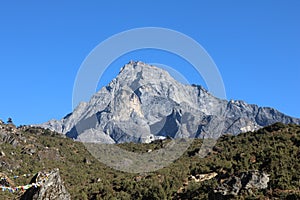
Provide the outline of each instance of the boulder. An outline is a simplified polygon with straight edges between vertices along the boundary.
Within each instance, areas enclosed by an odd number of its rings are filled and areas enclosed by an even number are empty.
[[[70,200],[70,195],[63,184],[63,180],[62,182],[59,172],[59,169],[54,169],[49,173],[43,172],[45,171],[39,172],[37,173],[31,181],[31,183],[39,183],[40,186],[36,187],[32,187],[29,189],[22,195],[21,200],[52,200]]]
[[[263,172],[257,171],[249,171],[247,172],[243,172],[235,176],[232,176],[225,180],[214,191],[215,195],[224,197],[227,196],[235,196],[240,194],[242,190],[245,190],[251,193],[253,189],[266,189],[268,186],[269,179],[269,175]]]

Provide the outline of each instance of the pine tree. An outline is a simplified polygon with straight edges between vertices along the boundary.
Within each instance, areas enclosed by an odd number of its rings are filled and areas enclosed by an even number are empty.
[[[7,121],[8,124],[12,124],[13,123],[12,118],[9,117]]]

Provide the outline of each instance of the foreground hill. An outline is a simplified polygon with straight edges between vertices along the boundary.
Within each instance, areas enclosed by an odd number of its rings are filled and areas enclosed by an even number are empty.
[[[197,138],[184,155],[169,166],[152,173],[133,174],[116,171],[106,166],[91,156],[82,143],[74,141],[54,132],[40,128],[24,127],[17,128],[12,124],[0,124],[0,171],[8,177],[24,174],[33,174],[39,171],[48,169],[59,168],[62,179],[72,199],[209,199],[268,199],[300,199],[300,193],[300,147],[300,126],[277,123],[254,132],[243,133],[237,136],[225,135],[221,137],[211,153],[205,158],[200,158],[198,154],[202,141]],[[137,144],[131,143],[117,144],[128,151],[143,152],[160,148],[170,140],[161,140],[146,144]],[[0,191],[0,199],[17,199],[23,192],[11,193],[4,191]],[[13,179],[15,185],[20,185],[28,183],[32,176]]]
[[[243,101],[229,101],[217,98],[212,95],[201,86],[193,85],[185,85],[177,81],[162,69],[140,62],[130,62],[123,67],[117,77],[106,86],[93,95],[89,102],[83,102],[75,108],[73,112],[60,120],[52,120],[39,126],[53,130],[57,132],[65,134],[69,137],[83,141],[88,141],[104,143],[143,142],[147,143],[158,138],[166,137],[177,138],[217,138],[223,134],[238,134],[242,132],[252,131],[277,122],[300,124],[300,120],[283,114],[273,108],[261,107],[254,105],[248,104]]]

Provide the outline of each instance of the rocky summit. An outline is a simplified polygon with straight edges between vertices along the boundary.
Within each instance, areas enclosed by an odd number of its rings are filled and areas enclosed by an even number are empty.
[[[60,120],[52,120],[38,126],[65,134],[69,137],[82,141],[89,142],[112,143],[135,142],[149,143],[154,140],[167,137],[176,138],[217,138],[224,134],[231,134],[235,135],[242,132],[253,131],[276,122],[300,124],[300,119],[290,117],[272,108],[264,107],[245,103],[244,101],[226,100],[215,97],[202,87],[197,85],[186,85],[179,82],[169,75],[167,71],[141,62],[131,62],[122,67],[117,77],[106,86],[93,95],[89,102],[83,102],[78,105],[73,112],[69,114]]]

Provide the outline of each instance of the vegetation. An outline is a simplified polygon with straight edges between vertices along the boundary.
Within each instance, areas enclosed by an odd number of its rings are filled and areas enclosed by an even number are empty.
[[[8,124],[12,124],[13,123],[12,118],[8,118],[7,122]]]
[[[224,177],[228,177],[237,173],[252,170],[259,170],[270,174],[270,181],[267,189],[254,191],[251,193],[243,192],[235,199],[260,199],[264,197],[283,199],[300,199],[300,126],[277,123],[254,132],[243,133],[237,136],[227,135],[221,137],[211,153],[206,158],[200,158],[197,153],[203,141],[197,138],[186,152],[172,164],[155,172],[139,174],[132,174],[114,170],[108,167],[90,155],[83,144],[61,136],[48,130],[24,127],[19,128],[19,137],[23,139],[18,146],[0,142],[0,152],[4,152],[0,158],[0,170],[8,176],[35,173],[43,169],[59,168],[63,180],[73,199],[207,199],[212,198],[213,191]],[[148,144],[120,144],[119,146],[129,151],[140,152],[146,152],[150,149],[154,150],[160,148],[169,140],[155,142]],[[191,182],[184,186],[186,180],[189,175],[203,174],[212,172],[219,173],[215,178],[201,182]],[[0,191],[0,199],[13,199],[20,195]],[[14,180],[16,186],[29,183],[31,177],[22,177]],[[183,191],[178,190],[183,186]]]

